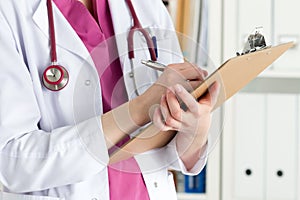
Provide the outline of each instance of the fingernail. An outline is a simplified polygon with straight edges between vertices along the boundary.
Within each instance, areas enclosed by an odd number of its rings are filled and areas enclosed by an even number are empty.
[[[176,84],[175,87],[176,92],[181,92],[182,90],[182,86],[181,86],[178,84]]]

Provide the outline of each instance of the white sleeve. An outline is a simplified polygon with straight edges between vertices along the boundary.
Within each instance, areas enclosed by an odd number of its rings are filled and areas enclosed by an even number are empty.
[[[18,53],[13,35],[9,26],[0,11],[0,81],[1,85],[0,90],[0,182],[11,191],[20,193],[22,192],[37,191],[78,182],[83,180],[99,172],[105,168],[108,162],[108,155],[103,132],[101,125],[100,117],[91,118],[74,126],[63,127],[47,132],[39,129],[38,124],[41,117],[39,107],[33,89],[32,81],[28,70],[22,58]]]
[[[208,146],[206,143],[205,149],[206,150],[202,152],[199,159],[195,164],[192,169],[188,170],[186,168],[178,153],[176,145],[176,135],[175,137],[166,147],[167,151],[169,155],[175,157],[174,162],[171,162],[171,164],[170,168],[173,169],[180,171],[184,174],[187,175],[196,175],[200,173],[205,166],[207,162],[208,152]]]

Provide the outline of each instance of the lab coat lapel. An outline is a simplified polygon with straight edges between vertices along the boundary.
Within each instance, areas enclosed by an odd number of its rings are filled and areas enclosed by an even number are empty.
[[[110,10],[114,29],[114,34],[115,32],[117,46],[119,55],[126,57],[128,53],[127,40],[127,35],[130,28],[132,24],[132,20],[125,1],[115,0],[108,0]],[[123,62],[123,61],[120,57],[121,63]]]
[[[81,57],[86,60],[90,60],[91,59],[86,59],[90,56],[88,51],[79,37],[65,18],[53,2],[53,9],[54,21],[56,40],[56,44],[61,47]],[[35,23],[39,28],[45,35],[50,41],[49,30],[48,15],[46,2],[45,0],[41,0],[36,10],[33,15],[33,19]]]

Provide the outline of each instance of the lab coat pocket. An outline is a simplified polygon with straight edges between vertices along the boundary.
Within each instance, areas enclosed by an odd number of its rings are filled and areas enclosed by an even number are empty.
[[[157,49],[156,48],[157,57],[157,61],[163,64],[167,65],[172,63],[176,63],[183,62],[182,51],[180,46],[178,42],[178,35],[172,28],[172,30],[157,26],[153,25],[151,25],[145,28],[152,38],[156,38],[152,41],[154,41],[154,45]],[[146,40],[142,37],[141,36],[141,41],[143,42],[143,46],[145,49],[146,45]],[[148,51],[147,54],[149,54]]]
[[[61,198],[52,197],[40,196],[26,195],[18,194],[8,193],[4,192],[0,192],[0,199],[3,200],[64,200]]]

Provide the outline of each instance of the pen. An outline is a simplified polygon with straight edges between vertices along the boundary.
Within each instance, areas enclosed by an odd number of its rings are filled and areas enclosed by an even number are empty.
[[[165,71],[163,70],[167,67],[163,64],[159,63],[155,61],[149,60],[141,60],[141,63],[145,65],[146,65],[146,66],[159,71]]]

